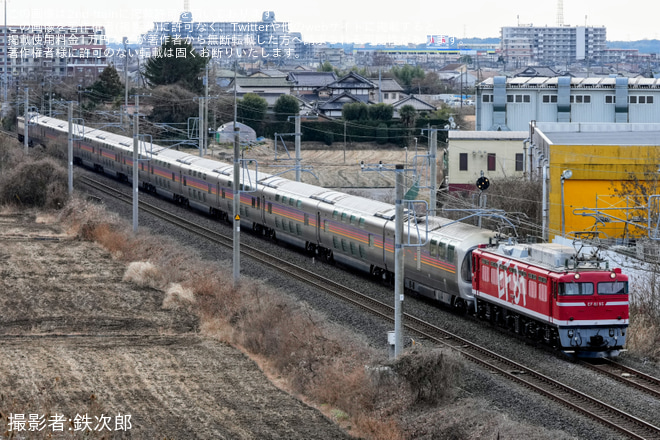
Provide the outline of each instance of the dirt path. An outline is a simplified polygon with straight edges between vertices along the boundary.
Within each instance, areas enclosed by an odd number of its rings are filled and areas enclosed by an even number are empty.
[[[69,239],[50,219],[34,219],[26,215],[0,214],[0,397],[0,438],[66,438],[205,439],[315,439],[349,438],[321,414],[271,385],[254,363],[237,350],[199,335],[197,319],[191,313],[162,309],[163,293],[154,289],[137,287],[122,280],[125,268],[97,245]],[[8,419],[11,414],[15,423],[23,415],[26,431],[16,432],[19,425],[12,425],[15,437],[10,437]]]

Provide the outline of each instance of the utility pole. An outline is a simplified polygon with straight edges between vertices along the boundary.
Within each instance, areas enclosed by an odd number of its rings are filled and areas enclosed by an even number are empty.
[[[73,196],[73,102],[69,100],[68,107],[68,149],[67,147],[68,155],[67,153],[68,161],[68,190],[69,196]]]
[[[430,130],[429,142],[430,176],[430,193],[429,202],[431,214],[434,215],[436,210],[437,182],[437,130],[433,129],[435,130]]]
[[[139,145],[139,95],[135,95],[135,103],[133,129],[133,203],[132,209],[133,219],[133,233],[137,233],[138,227],[138,204],[139,182],[138,175],[139,171],[138,164],[139,159],[138,155]]]
[[[369,166],[361,162],[361,171],[394,171],[396,175],[395,186],[395,202],[394,223],[395,233],[393,246],[394,250],[394,279],[395,327],[394,332],[388,332],[388,342],[390,346],[390,357],[397,358],[403,351],[403,328],[402,321],[403,317],[404,283],[405,276],[404,269],[404,247],[424,247],[428,241],[428,221],[424,240],[419,231],[416,239],[409,223],[408,232],[407,240],[404,244],[404,207],[404,203],[426,203],[419,201],[410,201],[404,200],[405,165],[397,164],[392,168],[379,162],[376,166]]]
[[[8,105],[7,104],[8,94],[8,83],[9,79],[8,68],[8,39],[7,16],[7,4],[8,0],[4,0],[4,62],[4,66],[3,79],[4,85],[3,106],[3,110],[5,110],[4,106]]]
[[[49,78],[49,117],[52,117],[52,101],[53,97],[52,88],[52,78]]]
[[[404,165],[398,164],[395,167],[396,180],[395,183],[395,245],[395,296],[394,300],[395,304],[395,346],[394,355],[396,359],[401,355],[403,348],[402,317],[402,304],[404,297],[404,252],[402,240],[403,240],[403,217],[404,211],[403,207],[404,189]]]
[[[295,138],[295,178],[296,182],[301,182],[301,135],[302,137],[301,128],[301,115],[296,115],[298,116],[294,116],[295,126],[294,124]]]
[[[236,289],[240,281],[240,180],[239,169],[240,162],[239,139],[239,127],[237,127],[237,85],[236,81],[237,71],[237,59],[234,68],[234,137],[233,160],[233,188],[234,192],[233,197],[233,243],[233,285]]]
[[[205,98],[200,96],[199,101],[199,156],[203,158],[204,152],[204,106]]]
[[[234,287],[237,287],[240,280],[240,200],[241,196],[240,187],[240,169],[239,128],[234,124],[234,144],[233,153],[234,157],[233,168],[233,187],[234,191],[233,198],[233,267],[233,283]]]
[[[204,121],[203,143],[204,149],[204,154],[207,154],[208,142],[207,137],[208,133],[208,129],[207,125],[208,121],[208,93],[209,89],[208,78],[208,65],[209,67],[208,60],[207,61],[204,80],[205,86],[204,109],[203,115]]]
[[[129,88],[128,77],[128,67],[127,44],[128,40],[126,36],[123,39],[124,44],[125,56],[124,64],[125,82],[125,103],[124,110],[121,114],[121,118],[120,122],[123,127],[123,119],[124,111],[126,114],[127,125],[128,123],[128,92]]]
[[[28,152],[28,147],[29,143],[28,136],[28,128],[29,122],[28,107],[29,103],[28,100],[29,94],[27,86],[24,90],[25,94],[24,99],[24,148],[26,155]]]

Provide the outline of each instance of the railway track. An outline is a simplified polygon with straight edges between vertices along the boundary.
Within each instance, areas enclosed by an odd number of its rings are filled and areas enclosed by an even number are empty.
[[[409,334],[413,334],[458,351],[464,358],[478,364],[503,377],[524,386],[598,422],[631,439],[660,439],[660,428],[622,411],[583,392],[563,384],[547,376],[458,336],[408,314],[404,314],[404,327]],[[284,271],[290,276],[312,285],[382,318],[393,322],[395,308],[317,274],[270,255],[256,248],[241,243],[241,253],[269,267]],[[224,246],[232,247],[232,239],[216,231],[203,227],[150,204],[140,201],[139,207],[143,211]],[[128,203],[132,203],[133,197],[88,177],[82,176],[79,180],[86,185]],[[656,385],[660,383],[656,378]]]
[[[605,375],[629,386],[644,392],[656,398],[660,398],[660,379],[646,374],[634,369],[608,359],[601,359],[594,363],[588,362],[581,362],[581,365],[592,370]]]

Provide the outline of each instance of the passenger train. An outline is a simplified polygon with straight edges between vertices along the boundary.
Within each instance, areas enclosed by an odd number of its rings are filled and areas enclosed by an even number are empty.
[[[464,310],[520,333],[559,346],[563,351],[592,356],[616,356],[624,343],[627,324],[627,278],[619,272],[595,267],[575,269],[538,268],[532,271],[533,262],[516,262],[493,249],[487,254],[486,246],[499,238],[495,232],[440,217],[416,217],[407,211],[404,229],[406,235],[421,228],[429,231],[425,246],[405,247],[404,262],[406,292],[418,294],[460,310]],[[394,206],[389,204],[275,176],[246,170],[240,178],[240,226],[303,248],[328,261],[336,260],[386,280],[392,280],[394,268]],[[139,162],[139,179],[142,189],[227,220],[233,209],[233,165],[155,145]],[[88,128],[81,137],[73,142],[74,162],[126,181],[133,178],[133,138]],[[38,143],[59,142],[66,145],[68,135],[68,122],[35,114],[29,126],[29,137]],[[568,278],[578,274],[584,284],[593,272],[604,278],[613,276],[624,291],[610,297],[599,283],[576,301],[562,296],[576,287]],[[420,242],[420,236],[404,237],[404,242]],[[563,310],[571,310],[579,319],[572,316],[565,319]],[[23,117],[18,117],[19,132],[23,134]],[[610,305],[616,309],[616,318],[611,318]],[[589,311],[589,320],[582,319],[584,311]],[[608,317],[601,319],[597,316],[601,312]],[[533,274],[535,283],[528,282]],[[610,302],[616,298],[616,307]],[[521,278],[527,282],[523,288]]]

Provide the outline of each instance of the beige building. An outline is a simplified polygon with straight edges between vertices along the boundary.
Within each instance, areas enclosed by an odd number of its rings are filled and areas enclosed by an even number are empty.
[[[449,191],[475,191],[477,180],[482,174],[493,182],[499,178],[512,177],[524,177],[525,160],[524,142],[530,134],[526,131],[468,131],[450,130],[448,134],[448,182]]]

